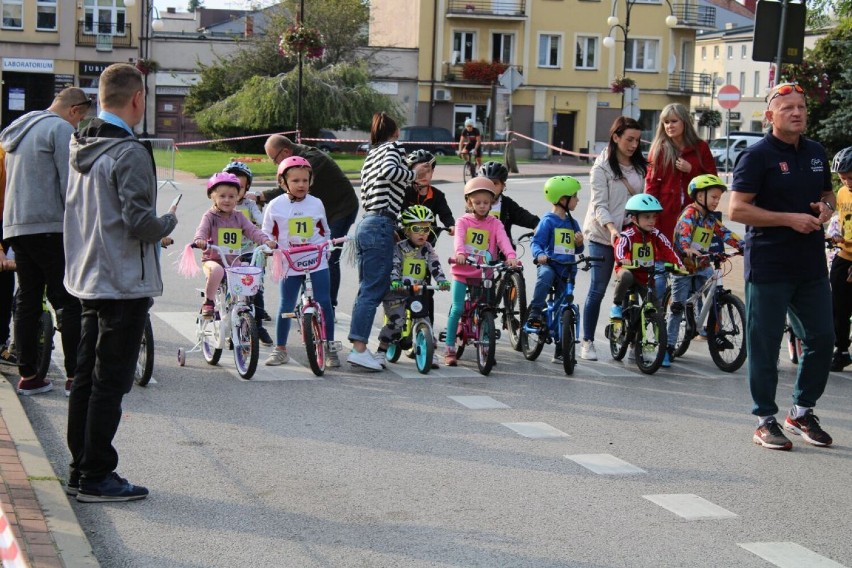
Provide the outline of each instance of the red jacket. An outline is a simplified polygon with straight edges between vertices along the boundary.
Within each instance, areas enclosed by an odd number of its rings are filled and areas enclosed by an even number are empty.
[[[701,139],[696,146],[684,147],[680,157],[688,161],[692,167],[691,173],[686,174],[674,168],[667,170],[661,170],[661,159],[649,164],[646,175],[645,192],[657,198],[663,206],[663,210],[658,217],[656,226],[670,241],[673,237],[675,225],[683,209],[692,202],[688,192],[689,182],[698,175],[707,174],[717,175],[717,169],[708,144]]]
[[[668,239],[656,228],[646,233],[635,224],[631,223],[620,234],[615,246],[614,253],[616,264],[616,274],[625,269],[620,265],[629,265],[652,266],[654,262],[670,262],[682,268],[683,266],[679,258]],[[643,270],[633,270],[635,281],[643,285],[647,285],[648,279],[648,273]]]

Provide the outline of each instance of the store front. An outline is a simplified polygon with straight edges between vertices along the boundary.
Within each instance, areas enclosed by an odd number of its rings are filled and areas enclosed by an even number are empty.
[[[2,100],[0,108],[0,128],[4,128],[23,115],[34,110],[43,110],[49,107],[54,99],[55,89],[54,61],[42,59],[2,58]]]

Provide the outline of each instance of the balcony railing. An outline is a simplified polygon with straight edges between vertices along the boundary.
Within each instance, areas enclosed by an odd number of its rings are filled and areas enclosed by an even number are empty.
[[[131,25],[127,23],[121,25],[110,23],[104,23],[79,21],[77,26],[76,45],[94,47],[99,51],[112,51],[113,47],[121,47],[128,48],[133,47],[133,37],[131,31]]]
[[[710,96],[712,92],[711,87],[712,78],[711,74],[681,71],[670,74],[667,89],[669,93],[685,95],[703,95]]]
[[[678,26],[701,28],[715,28],[716,16],[716,8],[711,6],[703,6],[692,3],[683,4],[679,3],[673,3],[673,12],[678,21]]]
[[[502,17],[521,17],[525,16],[525,8],[526,0],[448,0],[447,15],[460,16],[466,15],[475,16]]]

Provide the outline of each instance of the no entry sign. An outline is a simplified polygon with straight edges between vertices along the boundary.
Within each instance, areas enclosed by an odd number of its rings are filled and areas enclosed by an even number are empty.
[[[735,85],[724,85],[718,90],[717,99],[721,107],[729,110],[735,108],[739,103],[741,99],[741,92]]]

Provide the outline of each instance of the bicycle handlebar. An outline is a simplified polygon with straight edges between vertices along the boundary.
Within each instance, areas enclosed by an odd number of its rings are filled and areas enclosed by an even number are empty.
[[[534,235],[534,231],[531,231],[523,234],[517,238],[517,242],[530,240],[532,239]]]
[[[655,274],[667,272],[684,275],[689,273],[681,269],[681,267],[677,266],[672,263],[664,263],[663,270],[657,270],[655,265],[653,264],[649,266],[643,266],[635,264],[629,264],[617,262],[617,265],[628,270],[641,270],[651,274]]]
[[[491,269],[500,271],[503,270],[510,270],[514,268],[521,268],[520,261],[517,267],[511,267],[506,264],[505,261],[499,261],[492,263],[482,263],[476,262],[476,257],[468,256],[465,265],[482,270],[485,269]],[[448,264],[457,264],[455,256],[448,259]]]
[[[566,267],[571,266],[575,266],[581,264],[586,264],[580,269],[586,271],[591,269],[591,263],[595,261],[604,261],[603,257],[586,256],[582,254],[579,254],[574,261],[565,262],[550,258],[548,258],[545,264],[549,264]],[[534,264],[540,264],[537,259],[534,259]]]

